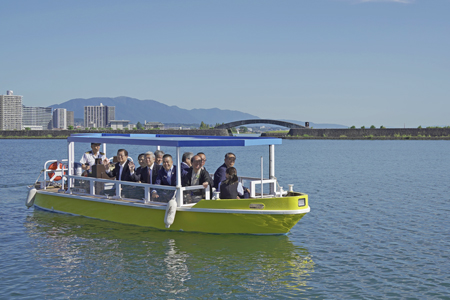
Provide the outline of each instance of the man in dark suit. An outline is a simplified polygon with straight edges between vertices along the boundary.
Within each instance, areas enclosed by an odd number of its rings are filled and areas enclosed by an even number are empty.
[[[185,152],[182,157],[181,169],[185,174],[188,171],[191,166],[192,165],[191,160],[194,155],[192,152]]]
[[[107,171],[106,172],[109,177],[114,177],[118,180],[125,181],[130,181],[135,182],[139,181],[139,177],[135,173],[135,165],[132,161],[128,161],[128,154],[127,150],[123,149],[119,149],[117,153],[118,162],[115,165],[114,169],[110,172],[110,163],[108,159],[104,160],[104,164]]]
[[[147,166],[145,159],[145,153],[140,153],[142,154],[139,154],[138,158],[138,162],[140,166],[135,170],[136,175],[140,175],[142,170]]]
[[[128,160],[128,154],[127,150],[123,149],[119,149],[117,153],[117,157],[118,161],[115,165],[113,170],[110,172],[110,163],[108,159],[104,159],[104,164],[107,171],[106,172],[107,175],[112,178],[114,177],[118,180],[123,181],[128,181],[135,182],[139,181],[139,176],[135,172],[135,164],[131,161]],[[135,193],[135,188],[131,186],[125,186],[122,186],[122,196],[126,198],[133,197]]]
[[[145,155],[145,161],[147,165],[146,167],[141,170],[140,179],[141,182],[144,183],[155,184],[160,169],[162,169],[162,165],[157,165],[155,162],[155,155],[151,152],[147,152]]]
[[[182,186],[190,186],[201,185],[205,188],[209,187],[212,194],[212,188],[213,182],[211,178],[206,170],[202,168],[202,159],[199,155],[195,155],[191,160],[192,165],[189,169],[187,173],[183,175],[182,182]],[[201,199],[205,197],[205,189],[199,190],[194,190],[189,194],[187,191],[186,194],[191,196],[186,199],[188,203],[197,202]]]
[[[162,167],[159,171],[156,179],[155,184],[160,185],[176,186],[177,176],[176,169],[173,165],[172,155],[168,154],[163,155],[163,160]],[[160,189],[159,193],[155,190],[152,191],[152,198],[156,198],[161,202],[168,202],[172,197],[174,193],[173,191]]]
[[[158,165],[162,165],[163,157],[166,154],[161,150],[156,150],[154,154],[155,156],[155,163]]]
[[[214,174],[214,186],[216,189],[216,191],[219,191],[219,184],[226,179],[226,170],[229,168],[234,166],[236,158],[235,154],[234,154],[230,152],[225,155],[224,164],[219,167]],[[250,196],[249,189],[245,187],[243,187],[244,191],[244,195],[243,198],[249,198]]]
[[[173,162],[172,157],[170,154],[165,154],[163,157],[163,162],[162,166],[164,166],[159,170],[157,178],[155,182],[155,184],[161,185],[165,185],[176,186],[176,167],[173,166]]]
[[[214,174],[214,186],[218,191],[219,183],[225,180],[226,178],[226,172],[227,168],[232,167],[233,167],[235,163],[236,157],[233,153],[230,152],[225,155],[224,164],[219,167]]]

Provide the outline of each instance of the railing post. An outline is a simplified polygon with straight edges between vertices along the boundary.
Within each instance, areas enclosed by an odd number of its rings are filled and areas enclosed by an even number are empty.
[[[205,200],[210,200],[210,189],[209,184],[205,189]]]
[[[252,180],[251,182],[250,180],[250,196],[251,198],[255,198],[256,193],[255,188],[256,190],[256,182]]]
[[[151,200],[150,196],[151,198],[150,191],[150,187],[146,186],[145,188],[144,203],[147,203],[151,201],[150,198]]]
[[[261,198],[263,198],[263,158],[261,155]]]
[[[68,167],[67,174],[70,175],[74,175],[74,142],[68,142]],[[74,179],[70,178],[67,178],[67,184],[69,190],[74,184]]]
[[[90,188],[90,195],[95,195],[95,184],[93,183],[96,183],[92,180],[89,180]]]
[[[116,195],[112,198],[119,199],[121,198],[121,184],[119,183],[115,183]]]
[[[269,179],[274,179],[275,177],[275,155],[274,153],[275,149],[275,145],[273,144],[271,145],[269,145]],[[274,194],[275,192],[275,185],[270,185],[270,194]]]

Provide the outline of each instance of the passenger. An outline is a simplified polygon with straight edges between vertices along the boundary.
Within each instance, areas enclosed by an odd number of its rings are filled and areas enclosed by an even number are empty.
[[[101,152],[99,152],[100,147],[100,143],[91,143],[91,150],[84,153],[80,161],[82,169],[84,170],[83,175],[87,175],[88,171],[90,173],[91,171],[91,167],[96,164],[95,163],[95,159],[100,158],[101,158],[102,162],[106,158],[105,153]]]
[[[181,166],[182,171],[188,172],[189,168],[192,166],[191,161],[191,160],[194,155],[192,152],[185,152],[182,157],[182,162],[180,168]]]
[[[127,150],[123,149],[118,149],[117,154],[118,161],[115,165],[115,167],[111,172],[109,168],[110,167],[110,163],[108,159],[104,159],[103,163],[106,169],[106,174],[110,177],[114,177],[118,180],[125,181],[130,181],[135,182],[139,181],[139,176],[136,175],[135,170],[135,164],[131,161],[128,160],[128,154]]]
[[[140,181],[143,183],[155,184],[158,173],[161,168],[162,170],[162,166],[155,163],[155,155],[151,152],[150,151],[145,153],[145,161],[147,166],[146,167],[142,169],[140,176]]]
[[[202,163],[202,169],[205,169],[205,167],[204,167],[206,163],[206,156],[203,152],[200,152],[196,154],[201,157]]]
[[[156,179],[155,184],[160,185],[176,186],[177,176],[176,169],[173,165],[172,155],[166,153],[163,157],[163,163],[162,167],[159,171]],[[159,201],[164,202],[168,202],[173,196],[174,192],[170,190],[161,190],[159,196],[156,190],[152,190],[152,198],[160,198]]]
[[[154,154],[155,156],[155,161],[157,165],[162,165],[163,161],[163,157],[165,154],[164,152],[160,150],[156,150]]]
[[[200,152],[196,155],[199,155],[201,157],[202,161],[202,169],[204,169],[211,178],[211,174],[207,171],[205,166],[206,162],[206,155],[202,152]]]
[[[225,155],[224,164],[219,167],[214,174],[214,186],[218,191],[219,189],[219,184],[226,179],[226,172],[227,168],[233,167],[235,163],[236,158],[235,154],[234,154],[230,152]]]
[[[219,185],[220,197],[222,199],[240,199],[244,197],[244,189],[242,185],[239,181],[237,176],[237,172],[235,168],[231,167],[226,169],[226,180],[222,181]],[[245,189],[247,190],[245,191],[249,193],[249,189]]]
[[[209,175],[205,170],[201,168],[202,162],[202,158],[198,155],[192,156],[192,165],[182,179],[182,186],[188,186],[203,185],[204,188],[207,188],[209,184],[210,192],[212,194],[212,186],[213,182]],[[203,189],[201,190],[197,190],[191,191],[191,196],[198,198],[193,201],[187,201],[190,202],[198,202],[200,199],[200,197],[205,198],[205,190]]]
[[[139,154],[138,158],[138,162],[140,166],[136,169],[136,175],[140,175],[143,168],[145,168],[147,165],[145,159],[145,153],[140,153],[142,154]]]

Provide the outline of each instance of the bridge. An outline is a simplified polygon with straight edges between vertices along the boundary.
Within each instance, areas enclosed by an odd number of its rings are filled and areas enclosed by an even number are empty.
[[[285,127],[292,128],[300,129],[301,128],[305,128],[305,126],[302,126],[294,123],[276,120],[266,119],[250,119],[248,120],[243,120],[226,123],[215,127],[217,129],[227,129],[244,125],[251,124],[261,123],[266,124],[272,124]]]

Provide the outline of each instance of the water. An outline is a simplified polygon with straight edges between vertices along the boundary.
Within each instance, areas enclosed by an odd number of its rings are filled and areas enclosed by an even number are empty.
[[[283,141],[283,145],[276,146],[276,173],[281,185],[295,184],[294,189],[309,193],[311,210],[286,236],[256,236],[199,234],[161,231],[29,209],[25,208],[26,186],[34,182],[46,159],[66,157],[67,143],[61,140],[1,140],[0,177],[0,299],[185,299],[189,298],[208,299],[269,299],[292,298],[319,299],[450,299],[450,240],[448,216],[450,212],[450,150],[450,141],[343,141],[321,140]],[[268,150],[265,146],[227,149],[186,149],[194,152],[205,150],[207,157],[206,167],[211,173],[222,163],[224,155],[229,149],[237,154],[236,166],[240,175],[259,176],[260,156],[264,156],[265,173],[268,174]],[[127,147],[133,158],[146,149]],[[76,148],[78,159],[89,146],[85,144]],[[106,149],[111,157],[118,147],[111,145]],[[173,147],[164,150],[174,153]]]

